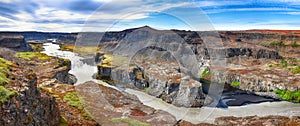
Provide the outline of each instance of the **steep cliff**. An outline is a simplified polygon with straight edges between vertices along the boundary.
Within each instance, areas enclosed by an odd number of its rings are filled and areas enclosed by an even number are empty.
[[[29,50],[30,49],[28,44],[25,41],[24,37],[22,35],[12,34],[6,34],[0,33],[0,47],[4,47],[13,49],[23,51]]]
[[[125,85],[132,88],[139,88],[152,95],[159,97],[168,102],[176,105],[189,107],[194,106],[202,106],[205,98],[211,99],[202,93],[203,85],[197,79],[212,81],[219,83],[224,84],[256,94],[275,98],[279,98],[275,91],[279,89],[284,90],[299,91],[299,76],[297,59],[299,59],[299,43],[300,39],[298,35],[292,32],[284,33],[279,32],[249,31],[221,31],[217,33],[208,31],[200,32],[175,30],[167,31],[156,30],[146,26],[140,28],[130,29],[119,32],[111,32],[105,33],[99,46],[105,52],[117,56],[121,56],[128,60],[123,63],[119,64],[119,60],[112,60],[113,67],[108,67],[100,64],[98,67],[98,74],[107,78],[113,78],[110,81],[122,80],[127,83],[114,83],[118,85]],[[167,79],[173,72],[165,72],[167,71],[173,71],[177,68],[177,78],[181,85],[175,84]],[[188,100],[188,97],[202,102],[176,103],[176,98],[182,98],[180,101]],[[187,88],[190,91],[184,91],[182,85],[195,85]],[[283,61],[294,62],[289,65],[279,65]],[[125,70],[119,68],[124,65],[130,68]],[[173,64],[177,64],[177,67],[172,68]],[[135,60],[134,61],[134,57],[139,57]],[[218,62],[217,58],[221,58]],[[124,81],[126,80],[134,80],[132,81]]]
[[[60,115],[58,105],[55,101],[54,97],[47,92],[40,90],[37,86],[37,78],[34,72],[27,69],[22,69],[15,65],[9,67],[10,71],[8,75],[9,79],[8,83],[1,86],[1,94],[0,96],[2,100],[5,96],[6,100],[1,102],[0,113],[0,124],[3,125],[56,125],[59,123]],[[13,91],[14,95],[9,95],[11,96],[6,98],[6,94],[12,94]]]

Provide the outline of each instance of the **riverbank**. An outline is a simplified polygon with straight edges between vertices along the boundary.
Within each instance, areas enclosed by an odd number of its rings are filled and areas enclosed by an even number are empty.
[[[214,123],[214,119],[218,117],[229,116],[235,116],[239,117],[254,116],[254,115],[261,116],[273,115],[292,116],[300,116],[300,109],[299,104],[292,103],[288,102],[268,102],[257,104],[252,104],[244,106],[228,107],[228,109],[216,108],[209,107],[197,108],[191,108],[177,107],[172,105],[165,102],[160,99],[154,97],[140,91],[129,89],[125,89],[124,91],[131,94],[136,96],[143,104],[151,107],[155,109],[159,109],[167,112],[174,116],[178,120],[185,120],[191,122],[195,124],[205,122],[210,123]],[[77,77],[79,82],[82,82],[89,78],[79,77],[82,75],[89,76],[94,74],[93,70],[94,70],[96,66],[92,66],[88,65],[87,66],[81,65],[76,65],[78,61],[79,57],[72,53],[72,57],[64,55],[64,57],[75,58],[70,60],[76,64],[72,64],[72,73]],[[57,47],[55,46],[56,50],[51,50],[57,53],[49,52],[53,54],[51,55],[63,56],[61,51],[59,54],[57,51]],[[118,89],[118,88],[107,84],[103,82],[99,83],[101,84]],[[69,53],[68,51],[63,53]],[[93,68],[89,69],[86,68]],[[83,80],[79,79],[82,78]]]

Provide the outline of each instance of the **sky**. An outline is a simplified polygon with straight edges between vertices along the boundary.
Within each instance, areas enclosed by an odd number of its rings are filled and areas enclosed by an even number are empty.
[[[261,29],[300,30],[300,0],[0,0],[0,31],[33,31],[56,32],[70,32],[93,31],[118,31],[130,28],[139,27],[147,25],[157,29],[170,29],[193,30],[236,30]]]

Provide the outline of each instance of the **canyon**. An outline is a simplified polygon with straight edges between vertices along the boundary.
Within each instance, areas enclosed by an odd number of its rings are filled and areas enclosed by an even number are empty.
[[[68,124],[79,125],[85,124],[90,125],[128,124],[134,122],[151,125],[157,124],[180,125],[194,125],[183,120],[178,120],[171,114],[162,110],[156,110],[146,105],[138,97],[118,89],[133,89],[158,98],[164,102],[175,106],[188,108],[213,107],[227,108],[231,106],[240,106],[263,102],[274,102],[282,100],[297,102],[298,96],[288,96],[299,91],[300,79],[299,71],[300,47],[298,31],[273,31],[269,30],[225,31],[213,32],[209,31],[157,30],[147,26],[116,32],[98,33],[94,32],[86,33],[53,33],[31,32],[1,32],[0,44],[2,49],[0,57],[15,62],[17,71],[25,69],[35,74],[23,73],[30,76],[27,80],[14,79],[5,88],[12,91],[17,91],[19,95],[11,96],[7,102],[3,104],[1,111],[11,114],[2,114],[0,123],[5,125],[14,124],[52,125],[64,122],[66,119]],[[48,43],[50,39],[57,39],[56,43],[61,46],[68,45],[74,49],[92,46],[100,47],[92,53],[86,51],[87,55],[76,61],[95,65],[96,71],[89,70],[89,78],[83,74],[79,74],[74,71],[74,62],[67,59],[54,57],[39,61],[39,56],[28,61],[15,57],[14,54],[23,51],[33,51],[30,41],[34,40],[38,44]],[[248,119],[251,123],[261,125],[268,123],[275,125],[284,124],[299,124],[296,112],[295,117],[275,116],[269,116],[264,120],[258,121],[260,117],[231,117],[218,118],[209,122],[218,125],[229,125],[239,124]],[[66,96],[74,93],[84,101],[81,105],[85,109],[80,109],[68,104]],[[102,80],[115,87],[104,86],[88,80],[93,80],[90,71],[96,73],[93,78]],[[20,118],[14,116],[13,110],[21,101],[20,114]],[[29,102],[41,107],[34,108],[26,103]],[[125,112],[130,121],[123,119]],[[269,120],[280,120],[278,124]],[[40,116],[41,111],[45,112],[45,116]],[[4,122],[8,117],[11,122]],[[29,84],[24,88],[22,83]],[[20,79],[24,74],[18,74]],[[14,89],[19,86],[22,89]],[[79,115],[81,119],[76,119]],[[87,80],[81,78],[88,78]]]

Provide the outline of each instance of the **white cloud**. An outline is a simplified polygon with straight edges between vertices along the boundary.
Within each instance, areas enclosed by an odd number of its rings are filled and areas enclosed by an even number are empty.
[[[229,0],[227,1],[204,1],[194,2],[196,6],[203,7],[215,7],[220,6],[235,5],[244,5],[250,2],[246,1],[233,1]]]

